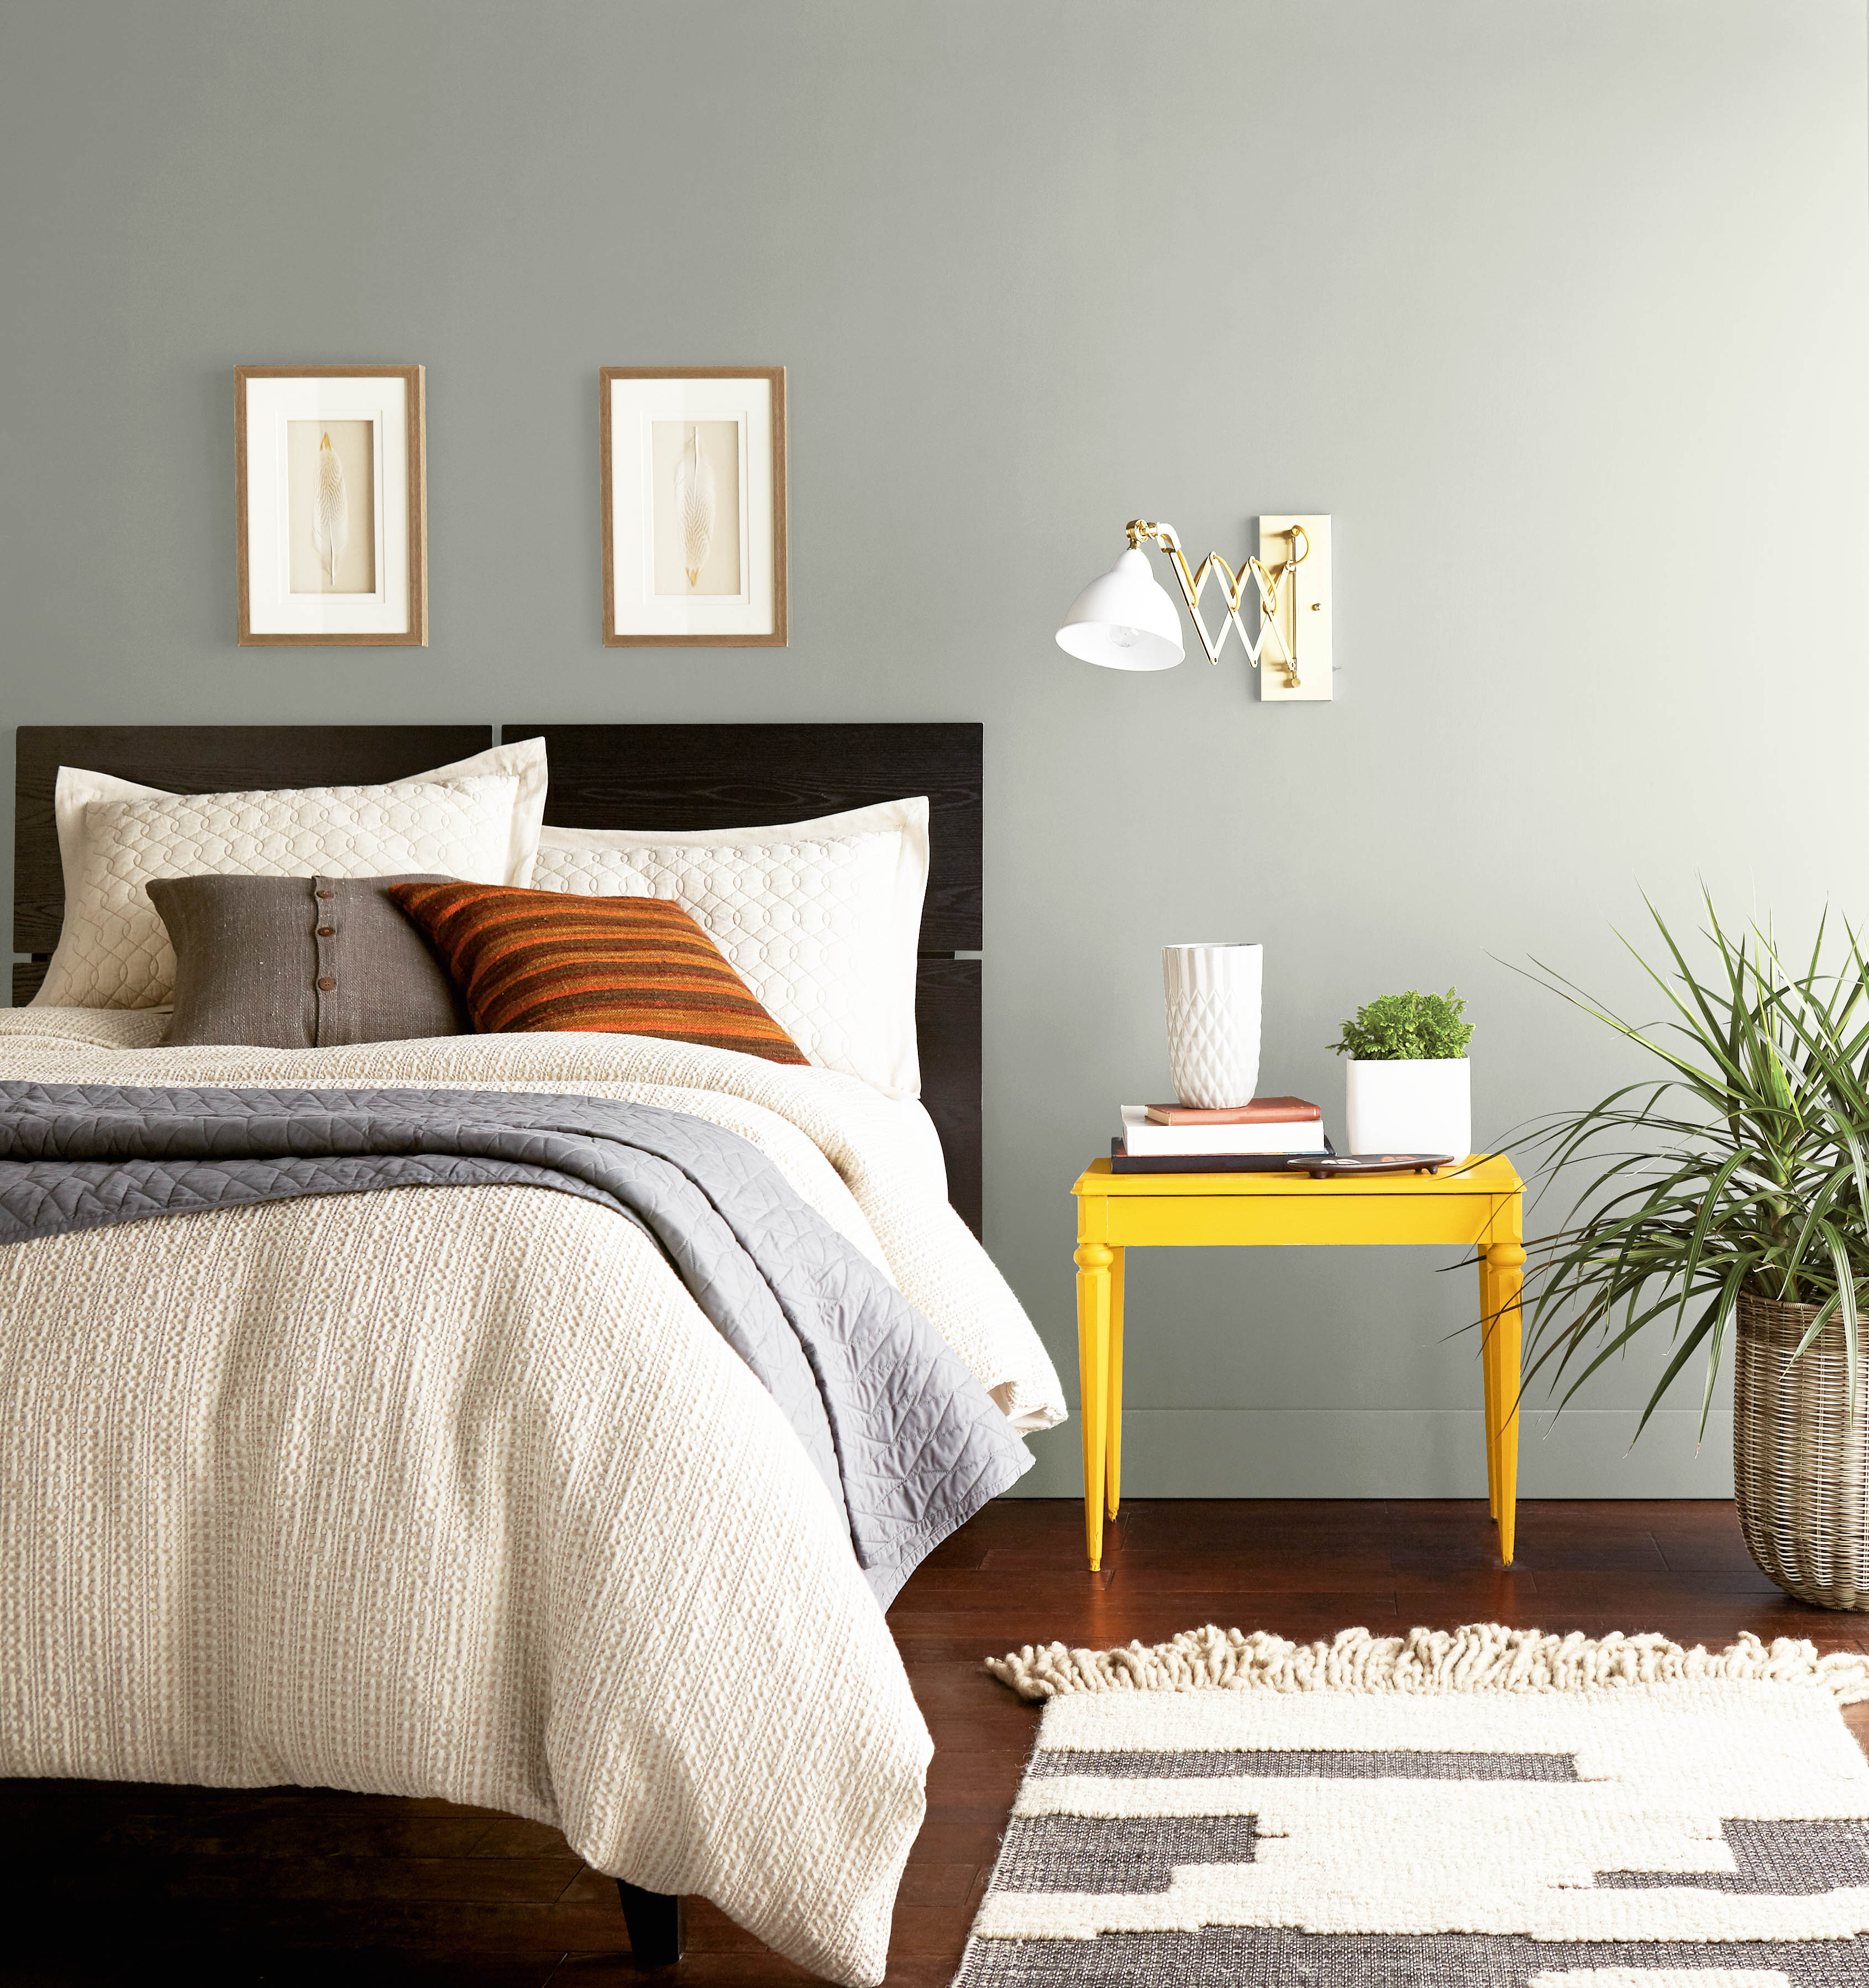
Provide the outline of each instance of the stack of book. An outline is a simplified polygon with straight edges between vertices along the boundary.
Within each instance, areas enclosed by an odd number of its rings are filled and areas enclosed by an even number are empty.
[[[1318,1106],[1295,1097],[1257,1097],[1242,1107],[1208,1111],[1175,1104],[1120,1107],[1123,1135],[1112,1142],[1112,1166],[1118,1172],[1257,1171],[1278,1167],[1286,1155],[1331,1154]]]

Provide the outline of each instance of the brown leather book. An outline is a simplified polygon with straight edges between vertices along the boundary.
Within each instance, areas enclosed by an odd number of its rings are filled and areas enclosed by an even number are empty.
[[[1322,1117],[1319,1106],[1293,1096],[1257,1097],[1244,1106],[1219,1109],[1201,1109],[1175,1104],[1150,1104],[1147,1108],[1147,1120],[1154,1124],[1175,1125],[1316,1122]]]

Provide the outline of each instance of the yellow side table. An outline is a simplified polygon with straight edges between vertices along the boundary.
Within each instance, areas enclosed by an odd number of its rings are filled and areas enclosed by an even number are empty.
[[[1483,1382],[1489,1500],[1504,1563],[1513,1560],[1520,1388],[1523,1184],[1506,1156],[1474,1156],[1436,1175],[1394,1175],[1322,1179],[1251,1173],[1114,1175],[1107,1159],[1096,1160],[1073,1186],[1078,1209],[1077,1289],[1087,1544],[1090,1569],[1100,1568],[1104,1512],[1114,1520],[1120,1507],[1124,1255],[1129,1246],[1453,1245],[1476,1247],[1479,1257]]]

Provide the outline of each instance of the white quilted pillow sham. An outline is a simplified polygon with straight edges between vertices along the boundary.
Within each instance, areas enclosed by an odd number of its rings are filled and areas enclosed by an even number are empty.
[[[755,995],[813,1064],[855,1075],[894,1097],[917,1097],[921,1087],[914,1021],[916,958],[928,860],[927,800],[918,796],[796,823],[687,833],[544,828],[532,878],[533,888],[597,895],[647,894],[674,898],[701,924]]]
[[[76,888],[69,881],[63,931],[35,1006],[137,1009],[164,1005],[172,996],[175,962],[167,932],[144,888],[152,878],[211,874],[367,876],[417,871],[439,872],[476,882],[503,883],[509,866],[518,781],[510,774],[352,786],[89,801],[83,808]]]
[[[529,884],[542,820],[548,782],[546,742],[533,737],[490,748],[460,761],[407,776],[407,782],[423,784],[485,776],[512,776],[517,783],[505,876],[495,881],[520,887]],[[169,792],[91,769],[60,767],[55,793],[55,812],[67,914],[76,902],[83,871],[85,808],[93,802],[167,799]]]

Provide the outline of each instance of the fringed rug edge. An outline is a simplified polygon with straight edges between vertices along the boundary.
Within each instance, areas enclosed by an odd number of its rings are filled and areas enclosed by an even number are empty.
[[[1101,1652],[1053,1642],[985,1659],[985,1668],[1023,1698],[1036,1700],[1082,1692],[1208,1689],[1412,1693],[1580,1691],[1719,1679],[1821,1686],[1842,1705],[1869,1699],[1869,1655],[1841,1652],[1820,1655],[1810,1641],[1779,1637],[1768,1645],[1749,1631],[1723,1651],[1686,1648],[1655,1633],[1593,1638],[1473,1623],[1449,1631],[1414,1628],[1404,1636],[1377,1638],[1364,1628],[1347,1628],[1330,1640],[1300,1645],[1262,1631],[1248,1633],[1209,1625],[1149,1647],[1138,1641]]]

